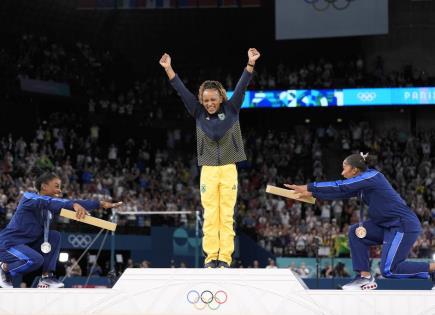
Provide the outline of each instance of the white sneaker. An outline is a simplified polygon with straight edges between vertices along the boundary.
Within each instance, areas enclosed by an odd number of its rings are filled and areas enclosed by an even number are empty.
[[[11,279],[9,273],[5,272],[1,267],[2,263],[0,261],[0,287],[3,288],[13,288],[13,283],[12,285]]]
[[[54,275],[49,275],[51,276],[41,277],[40,279],[37,286],[39,288],[62,288],[64,287],[64,283],[58,280]]]
[[[342,286],[343,291],[344,290],[352,290],[356,291],[361,290],[373,290],[377,288],[377,285],[373,276],[370,276],[370,278],[366,278],[359,275],[357,276],[356,276],[354,280],[349,283]]]

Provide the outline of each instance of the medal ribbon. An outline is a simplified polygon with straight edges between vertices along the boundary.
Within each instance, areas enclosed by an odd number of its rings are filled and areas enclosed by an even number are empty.
[[[44,227],[44,242],[48,242],[49,234],[49,229],[51,216],[51,212],[49,210],[43,209],[43,213]]]
[[[364,209],[363,194],[361,191],[360,198],[360,215],[359,222],[360,220],[359,225],[361,227],[363,227],[363,223]]]

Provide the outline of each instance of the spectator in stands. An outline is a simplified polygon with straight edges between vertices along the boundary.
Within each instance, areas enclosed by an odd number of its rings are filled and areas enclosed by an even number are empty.
[[[270,258],[268,259],[268,263],[265,268],[268,269],[276,269],[279,267],[277,267],[274,259]]]
[[[324,278],[332,278],[334,275],[334,270],[329,263],[324,266],[325,267],[321,269],[320,276]]]
[[[150,262],[147,260],[143,260],[141,263],[140,268],[150,268]]]
[[[301,277],[302,278],[308,278],[308,277],[310,274],[310,269],[306,266],[305,262],[301,262],[300,267],[298,269],[298,273]]]
[[[258,269],[259,267],[260,269],[260,265],[258,260],[254,260],[252,264],[252,268]]]
[[[101,267],[98,263],[95,263],[95,265],[90,264],[90,266],[88,266],[89,274],[92,277],[99,277],[103,275],[103,271]]]
[[[335,277],[344,278],[348,278],[350,276],[346,269],[346,267],[344,263],[340,262],[338,262],[334,269],[334,273]]]
[[[127,261],[127,264],[125,269],[130,268],[135,268],[137,267],[133,260],[134,259],[129,258]]]
[[[66,276],[69,277],[78,276],[82,276],[82,270],[80,266],[77,262],[76,258],[72,257],[70,261],[66,266]]]

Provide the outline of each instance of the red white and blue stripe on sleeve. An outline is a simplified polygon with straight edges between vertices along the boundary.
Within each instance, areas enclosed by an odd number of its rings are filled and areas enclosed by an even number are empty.
[[[312,192],[314,197],[325,200],[341,199],[345,199],[357,196],[363,189],[376,185],[374,179],[380,172],[371,169],[349,179],[326,182],[315,182],[308,184],[308,191]]]

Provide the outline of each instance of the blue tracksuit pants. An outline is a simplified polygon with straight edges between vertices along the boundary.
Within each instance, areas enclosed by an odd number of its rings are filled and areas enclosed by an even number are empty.
[[[57,260],[59,256],[61,243],[60,240],[60,233],[56,231],[49,231],[49,242],[51,245],[51,251],[46,254],[41,253],[40,247],[43,242],[43,238],[40,239],[32,243],[24,245],[25,244],[14,246],[6,250],[0,250],[0,261],[8,264],[9,273],[13,276],[28,273],[37,270],[42,266],[43,272],[54,272],[56,269]]]
[[[355,235],[355,229],[360,225],[356,224],[351,226],[349,230],[349,242],[353,266],[354,271],[358,272],[363,271],[370,271],[369,264],[369,250],[370,246],[378,245],[382,245],[382,252],[380,269],[383,276],[387,278],[421,278],[425,279],[429,278],[429,264],[425,262],[415,262],[406,260],[412,247],[420,233],[416,232],[404,232],[398,228],[386,229],[375,224],[369,220],[362,223],[367,231],[366,237],[361,239]]]

